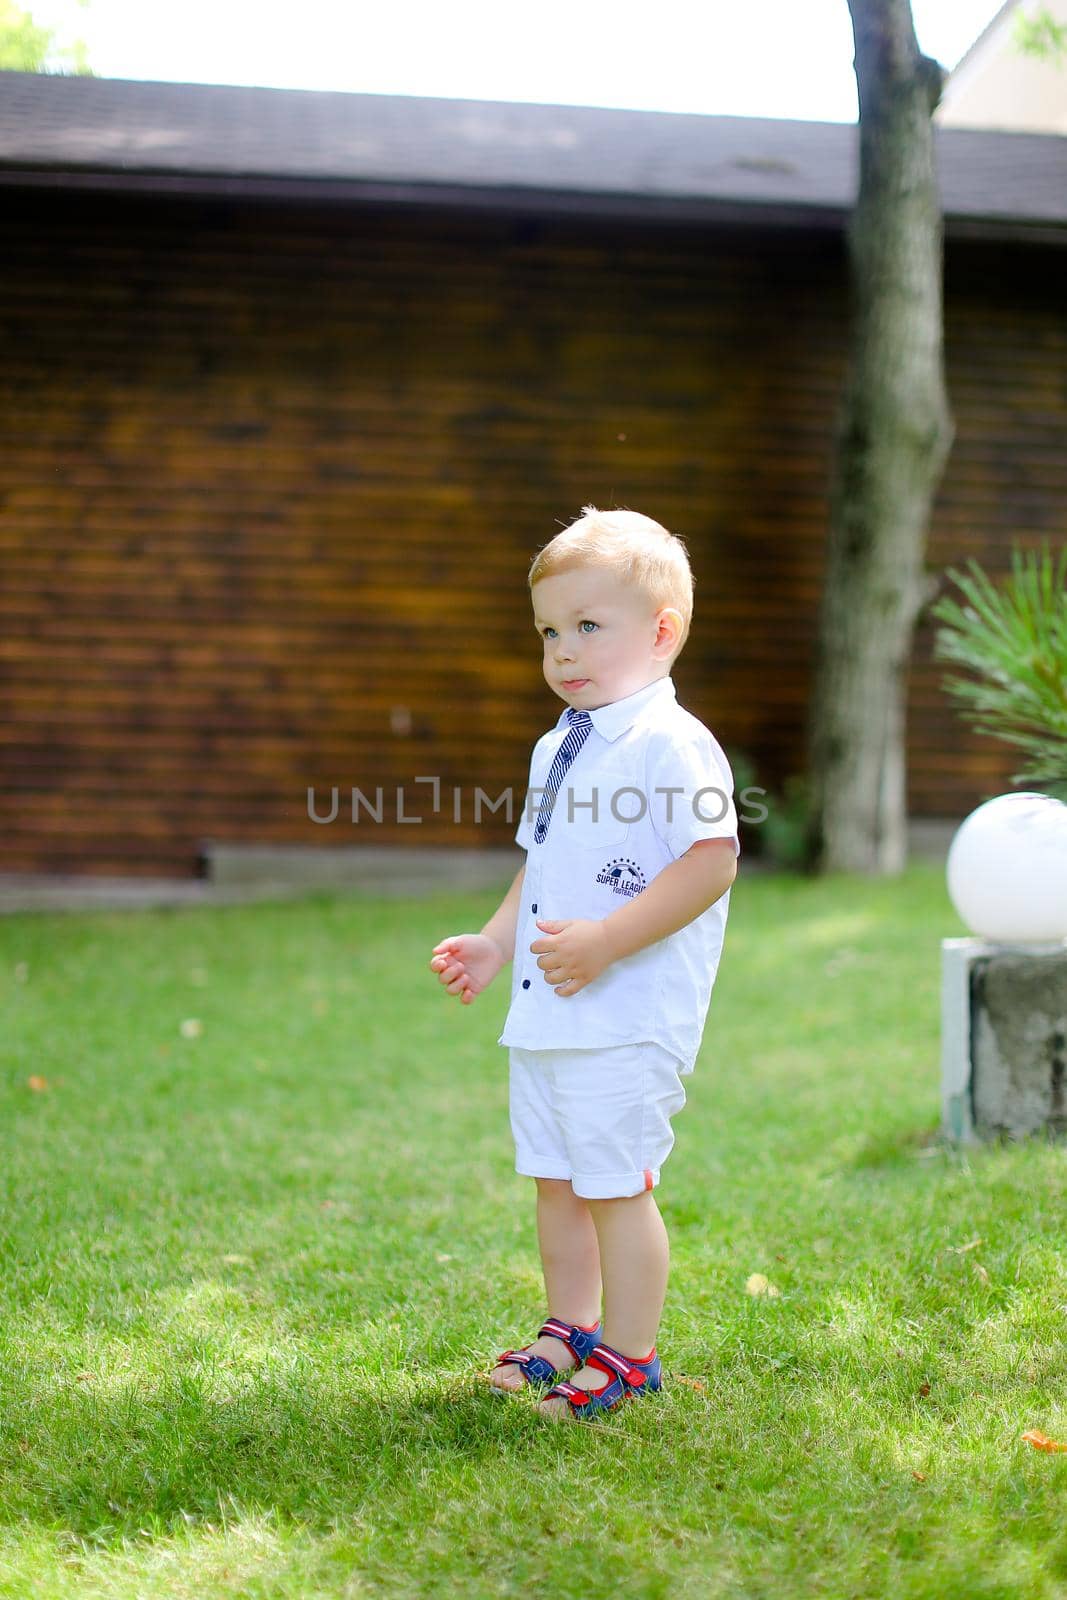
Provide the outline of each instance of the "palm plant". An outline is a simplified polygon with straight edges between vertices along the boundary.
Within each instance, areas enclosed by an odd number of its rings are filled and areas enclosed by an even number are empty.
[[[1015,784],[1039,785],[1046,792],[1067,800],[1067,545],[1055,563],[1047,543],[1039,553],[1012,551],[1012,576],[997,586],[973,558],[968,561],[969,575],[950,568],[947,576],[959,586],[966,604],[945,596],[931,610],[931,615],[944,624],[935,638],[935,658],[955,662],[975,678],[945,677],[941,686],[963,703],[962,715],[979,732],[988,733],[1027,752],[1027,765],[1010,780]]]

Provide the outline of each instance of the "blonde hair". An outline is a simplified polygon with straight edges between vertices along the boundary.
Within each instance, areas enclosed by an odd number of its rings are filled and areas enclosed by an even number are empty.
[[[640,589],[655,610],[670,605],[683,617],[680,639],[671,661],[678,657],[687,640],[692,617],[694,580],[684,542],[653,519],[628,509],[603,510],[587,505],[578,519],[539,550],[528,573],[528,585],[532,588],[540,579],[581,568],[601,568],[612,572],[620,581]]]

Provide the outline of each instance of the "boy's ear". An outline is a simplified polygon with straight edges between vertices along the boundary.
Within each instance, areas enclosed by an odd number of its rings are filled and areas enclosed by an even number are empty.
[[[681,614],[676,608],[664,607],[657,614],[658,628],[656,642],[656,647],[668,642],[672,648],[676,645],[682,633],[683,621]]]

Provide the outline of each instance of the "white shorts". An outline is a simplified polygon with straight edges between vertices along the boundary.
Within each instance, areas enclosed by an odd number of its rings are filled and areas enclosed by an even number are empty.
[[[659,1044],[644,1042],[612,1047],[538,1050],[510,1047],[510,1119],[516,1147],[516,1171],[522,1175],[569,1180],[577,1196],[592,1199],[627,1197],[652,1188],[659,1182],[660,1168],[675,1143],[670,1120],[687,1103],[678,1059]]]

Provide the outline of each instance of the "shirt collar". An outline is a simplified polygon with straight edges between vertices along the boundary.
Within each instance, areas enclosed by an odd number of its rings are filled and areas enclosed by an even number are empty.
[[[612,742],[631,727],[646,708],[660,700],[676,699],[676,688],[670,675],[655,681],[625,698],[590,711],[590,716],[593,728],[605,739]],[[569,725],[565,707],[556,724],[558,729]]]

